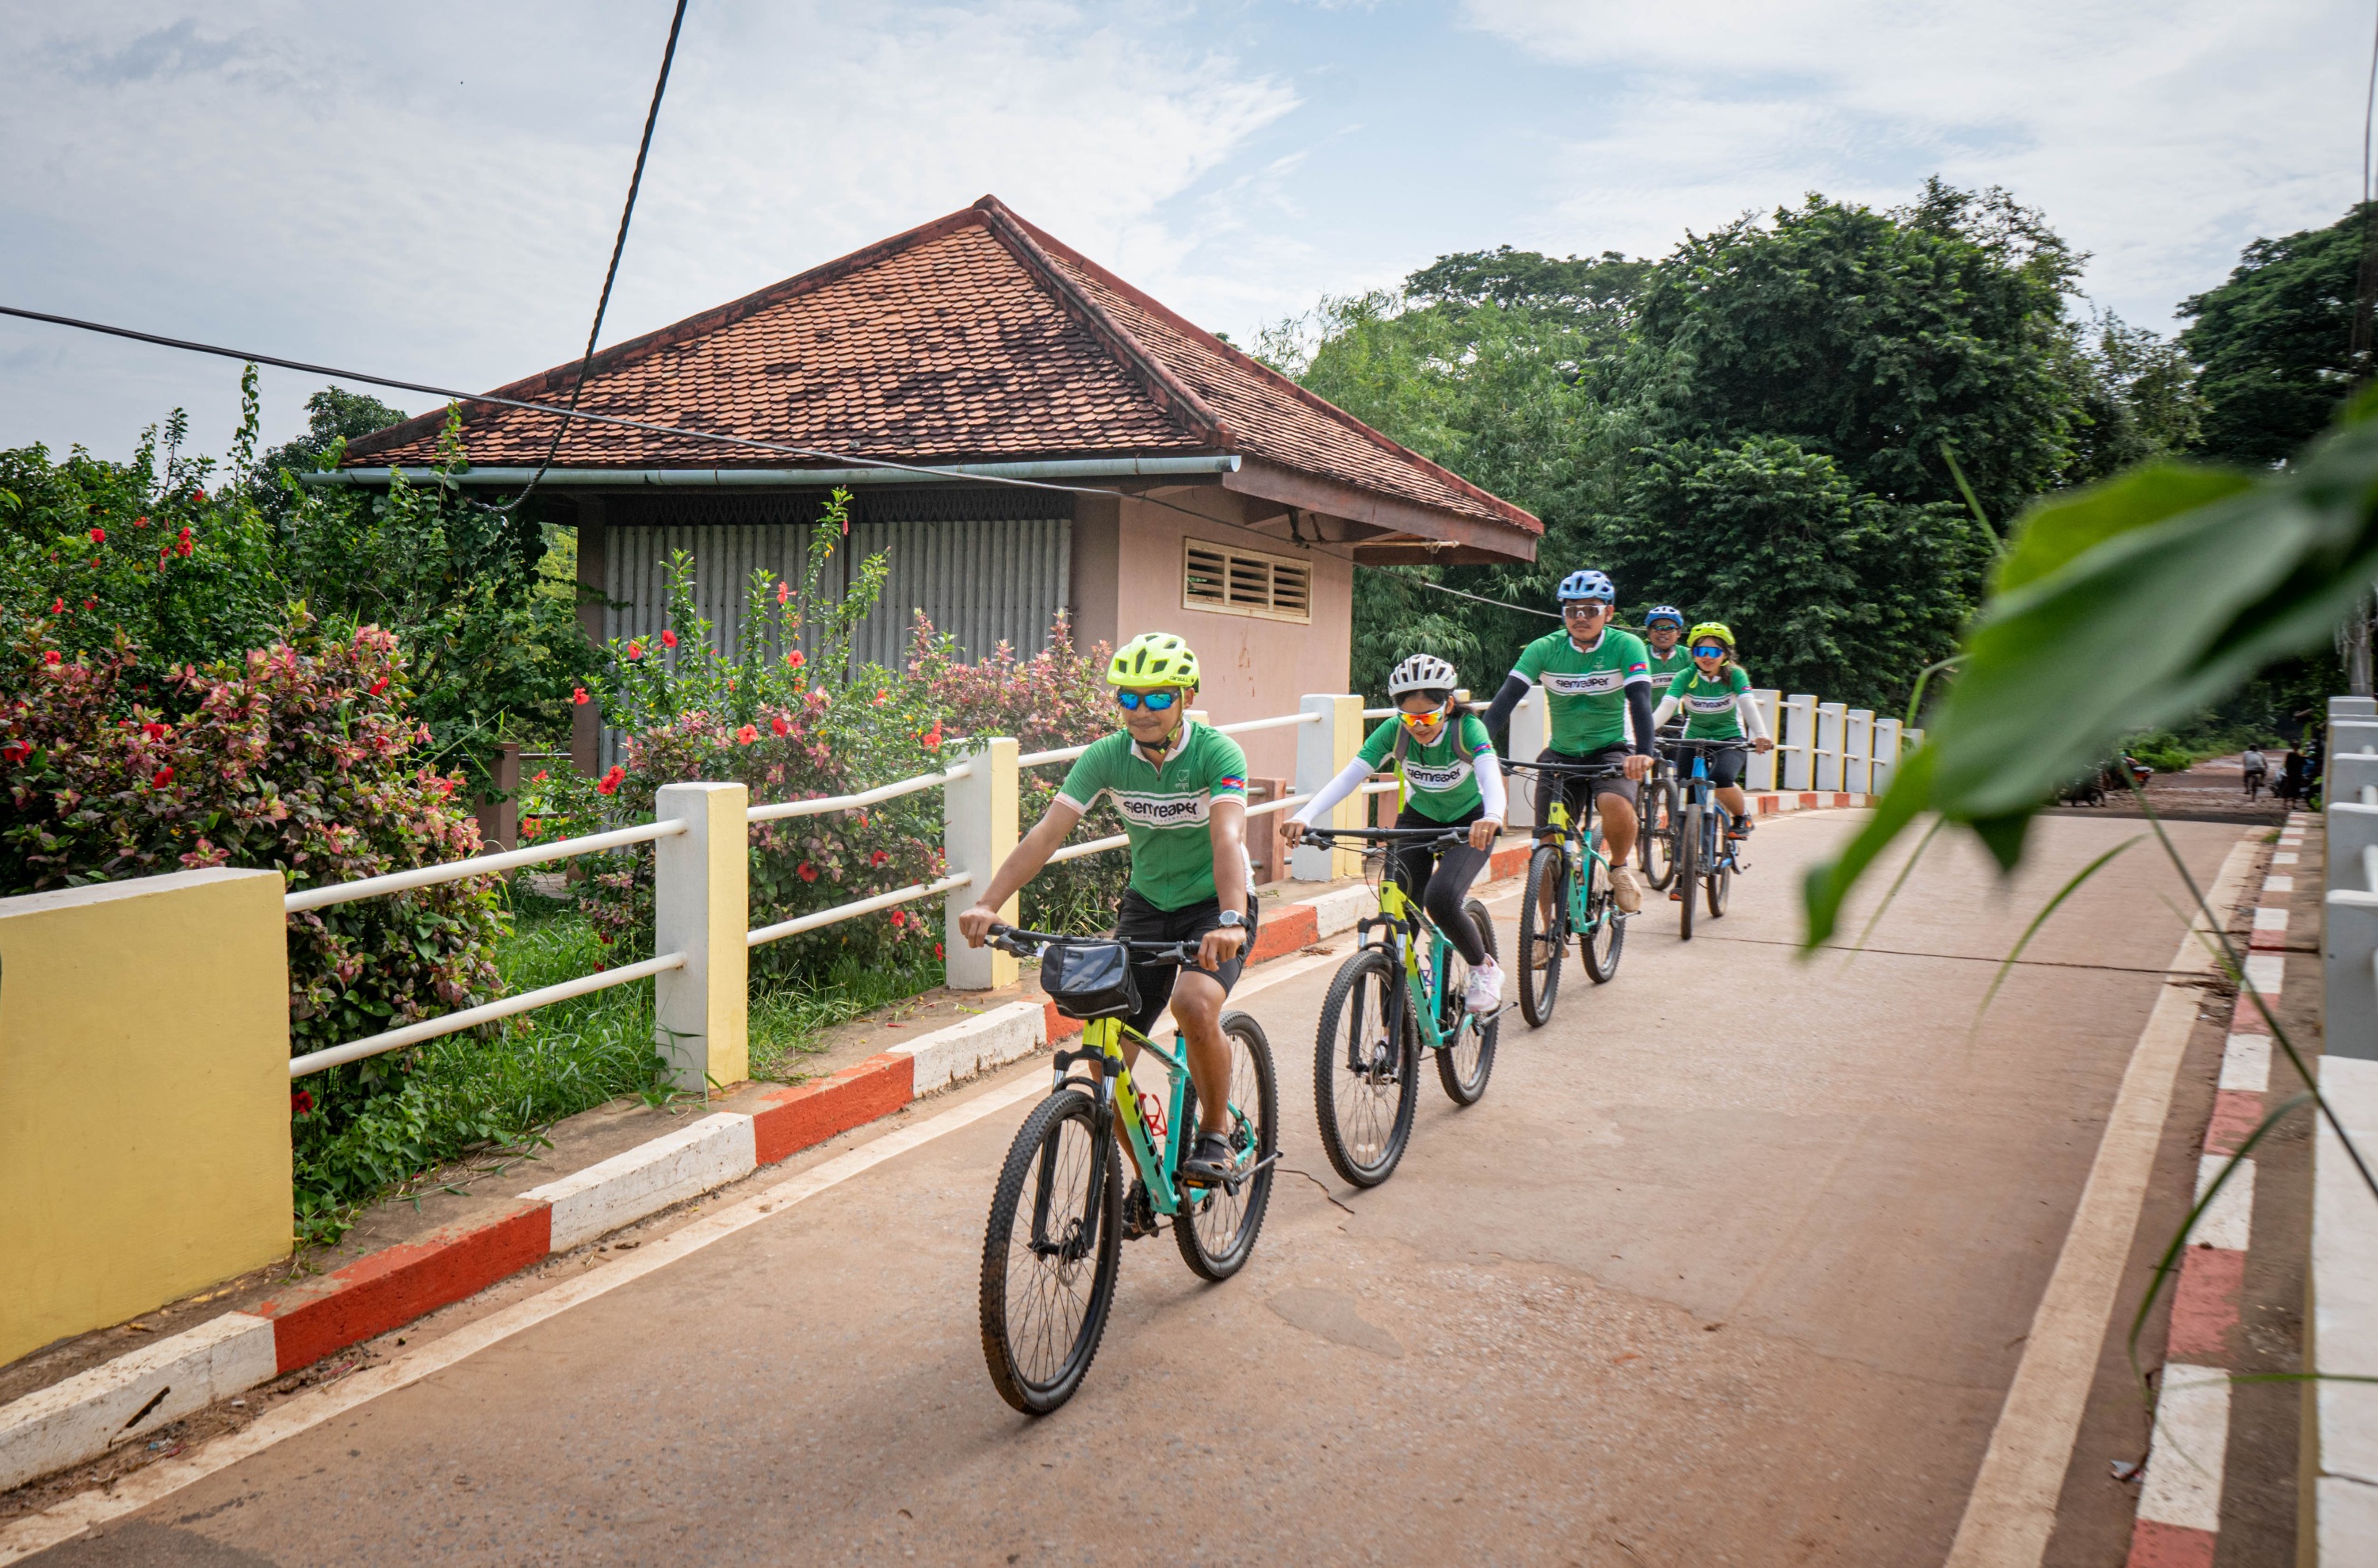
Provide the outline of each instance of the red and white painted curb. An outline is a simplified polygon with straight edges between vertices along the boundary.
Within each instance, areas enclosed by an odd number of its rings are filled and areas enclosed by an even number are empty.
[[[2128,1562],[2131,1568],[2212,1568],[2217,1544],[2230,1407],[2232,1338],[2238,1329],[2252,1224],[2255,1168],[2250,1157],[2240,1161],[2189,1235],[2178,1275],[2150,1447]],[[2195,1195],[2198,1202],[2264,1118],[2273,1040],[2252,995],[2239,996],[2226,1043],[2214,1107],[2199,1156]],[[2284,944],[2304,816],[2295,813],[2281,833],[2253,917],[2245,969],[2248,980],[2265,1000],[2276,1002],[2285,982]]]
[[[813,1082],[764,1092],[753,1110],[720,1111],[611,1158],[547,1183],[481,1217],[442,1227],[290,1287],[246,1311],[229,1313],[0,1407],[0,1491],[103,1453],[162,1425],[472,1296],[517,1272],[893,1113],[919,1098],[1027,1056],[1083,1027],[1043,1002],[1015,1001],[990,1009]],[[1351,928],[1376,906],[1370,887],[1356,885],[1273,907],[1260,923],[1250,963],[1279,959]],[[1759,814],[1870,804],[1869,797],[1828,792],[1755,796]],[[1523,844],[1495,851],[1486,879],[1500,882],[1523,874],[1531,847]]]

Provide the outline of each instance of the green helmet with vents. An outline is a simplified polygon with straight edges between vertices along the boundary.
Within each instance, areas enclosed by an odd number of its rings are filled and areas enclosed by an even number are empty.
[[[1688,645],[1695,645],[1707,638],[1721,642],[1730,650],[1735,646],[1735,640],[1729,625],[1720,621],[1711,621],[1699,623],[1693,626],[1687,640]]]
[[[1106,671],[1109,684],[1122,686],[1198,685],[1199,669],[1195,654],[1179,635],[1163,633],[1146,633],[1133,638],[1113,654]]]

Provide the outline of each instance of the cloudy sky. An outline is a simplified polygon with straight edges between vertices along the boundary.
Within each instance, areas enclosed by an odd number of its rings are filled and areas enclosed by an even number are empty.
[[[604,341],[650,330],[992,193],[1202,323],[1240,337],[1327,294],[1388,283],[1445,252],[1505,243],[1553,252],[1663,253],[1683,235],[1817,191],[1885,206],[1906,199],[1926,175],[2010,187],[2093,256],[2086,284],[2100,304],[2166,330],[2180,298],[2220,281],[2248,239],[2333,222],[2359,192],[2371,0],[1997,0],[1987,6],[1925,0],[1480,0],[1135,5],[995,0],[912,6],[693,0]],[[573,356],[582,344],[671,7],[668,0],[415,0],[402,7],[85,0],[0,10],[0,301],[440,384],[485,388]],[[38,440],[120,457],[144,425],[185,405],[201,448],[222,451],[236,416],[236,366],[0,319],[0,448]],[[266,372],[267,438],[294,433],[314,380]]]

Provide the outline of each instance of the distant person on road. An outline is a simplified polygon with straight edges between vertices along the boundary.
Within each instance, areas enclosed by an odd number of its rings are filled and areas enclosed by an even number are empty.
[[[2308,758],[2297,745],[2291,744],[2283,758],[2280,775],[2274,786],[2274,797],[2288,802],[2300,802],[2304,795]]]
[[[1464,1005],[1472,1012],[1493,1012],[1500,1004],[1503,976],[1464,907],[1470,887],[1487,864],[1507,813],[1501,768],[1483,722],[1456,706],[1457,671],[1446,659],[1417,653],[1395,666],[1387,688],[1397,714],[1377,726],[1351,762],[1283,826],[1283,837],[1291,845],[1376,771],[1393,770],[1405,789],[1397,826],[1467,829],[1466,842],[1440,852],[1423,841],[1399,844],[1388,859],[1389,874],[1460,953],[1468,971]]]
[[[2265,754],[2256,746],[2250,745],[2241,756],[2243,787],[2248,801],[2257,799],[2267,778],[2268,766]]]
[[[1549,815],[1555,798],[1563,801],[1576,823],[1586,786],[1593,784],[1611,866],[1613,900],[1622,913],[1640,912],[1643,887],[1631,863],[1639,826],[1635,806],[1638,783],[1651,774],[1653,759],[1652,700],[1648,649],[1639,637],[1612,624],[1616,590],[1610,577],[1597,570],[1579,570],[1564,578],[1557,590],[1564,628],[1526,645],[1490,707],[1486,725],[1491,735],[1505,735],[1511,713],[1531,686],[1543,685],[1551,723],[1551,742],[1536,761],[1608,770],[1598,778],[1583,773],[1541,781],[1536,792],[1535,835],[1540,844],[1556,841]],[[1547,927],[1555,923],[1549,905],[1543,911]]]

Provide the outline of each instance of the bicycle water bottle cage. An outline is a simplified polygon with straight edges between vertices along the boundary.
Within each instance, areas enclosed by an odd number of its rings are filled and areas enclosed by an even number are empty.
[[[1128,1017],[1139,1011],[1141,1005],[1127,950],[1120,942],[1052,943],[1042,956],[1041,974],[1042,985],[1063,1016],[1081,1019]]]

